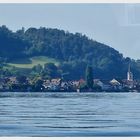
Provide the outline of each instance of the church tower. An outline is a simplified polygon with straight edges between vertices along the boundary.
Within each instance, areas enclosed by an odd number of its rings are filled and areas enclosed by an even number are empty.
[[[129,81],[133,81],[133,74],[130,69],[130,63],[129,63],[127,75],[127,80]]]

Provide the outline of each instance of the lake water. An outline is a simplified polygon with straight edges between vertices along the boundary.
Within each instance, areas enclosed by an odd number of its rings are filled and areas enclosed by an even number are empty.
[[[0,136],[62,136],[115,136],[140,136],[140,93],[0,93]]]

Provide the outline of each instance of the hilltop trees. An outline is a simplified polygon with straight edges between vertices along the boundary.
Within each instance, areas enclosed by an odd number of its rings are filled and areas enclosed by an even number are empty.
[[[1,26],[0,29],[0,57],[4,58],[5,60],[7,59],[8,61],[12,59],[17,59],[25,56],[25,53],[24,53],[27,47],[28,47],[28,43],[24,40],[23,40],[15,33],[14,33],[11,31],[5,26]]]
[[[82,77],[84,77],[84,72],[86,68],[86,64],[89,63],[94,67],[96,73],[95,78],[99,78],[110,79],[117,76],[118,77],[123,77],[124,74],[125,76],[125,70],[120,70],[119,67],[123,67],[125,63],[125,59],[123,57],[119,52],[112,48],[106,45],[93,40],[79,33],[71,34],[73,33],[66,32],[62,30],[54,29],[48,29],[42,27],[38,29],[34,28],[30,28],[26,30],[23,36],[24,40],[26,40],[30,45],[25,52],[27,56],[35,56],[42,55],[50,57],[56,59],[61,62],[62,66],[61,68],[62,72],[64,71],[66,65],[68,65],[67,72],[63,72],[65,73],[69,73],[68,78],[78,79]]]
[[[89,64],[94,68],[94,77],[97,78],[104,79],[121,78],[125,78],[127,70],[128,62],[128,58],[124,58],[123,55],[114,49],[104,44],[98,42],[94,40],[90,39],[86,36],[79,33],[75,33],[75,34],[56,29],[47,28],[41,27],[39,29],[35,28],[30,28],[26,30],[23,28],[15,32],[13,32],[5,26],[0,26],[0,59],[5,63],[9,62],[13,59],[17,60],[17,59],[25,57],[28,58],[35,56],[45,56],[56,59],[60,62],[60,66],[46,66],[49,68],[42,72],[42,69],[40,65],[34,67],[32,73],[46,73],[52,77],[56,77],[68,73],[63,78],[70,79],[79,79],[84,77],[84,73],[86,69],[86,65]],[[139,62],[134,60],[129,59],[132,61],[132,68],[134,71],[134,75],[136,75],[140,78]]]

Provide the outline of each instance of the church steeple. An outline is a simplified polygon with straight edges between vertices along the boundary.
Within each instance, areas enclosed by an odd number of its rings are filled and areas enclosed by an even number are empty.
[[[129,81],[133,81],[133,74],[130,69],[130,62],[128,66],[127,79]]]

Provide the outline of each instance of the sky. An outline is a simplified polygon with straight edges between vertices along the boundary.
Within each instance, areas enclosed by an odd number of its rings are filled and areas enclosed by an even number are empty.
[[[24,27],[27,29],[30,27],[35,27],[40,28],[38,27],[55,28],[62,29],[73,33],[78,32],[86,35],[92,39],[110,46],[114,48],[124,55],[124,57],[130,57],[134,59],[140,59],[140,4],[102,4],[62,4],[57,4],[0,4],[0,25],[5,25],[12,30],[15,31]]]

